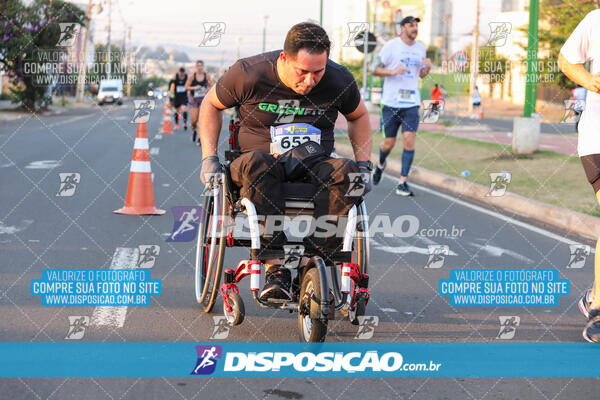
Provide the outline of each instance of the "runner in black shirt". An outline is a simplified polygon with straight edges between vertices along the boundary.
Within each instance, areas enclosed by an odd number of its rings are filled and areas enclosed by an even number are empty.
[[[220,110],[238,106],[240,122],[239,143],[243,154],[230,164],[231,179],[241,188],[241,194],[253,202],[259,215],[283,215],[285,204],[281,184],[285,179],[283,166],[271,153],[271,127],[293,123],[308,123],[320,130],[320,143],[328,154],[333,150],[333,128],[339,112],[348,120],[348,134],[352,142],[356,161],[339,158],[329,158],[309,168],[304,180],[317,186],[318,190],[313,200],[315,205],[314,218],[329,215],[337,221],[337,217],[346,214],[353,205],[361,202],[361,196],[346,196],[350,183],[349,173],[371,170],[370,160],[372,135],[368,114],[352,75],[346,68],[328,59],[330,42],[325,31],[318,25],[311,23],[300,23],[291,28],[286,37],[283,51],[275,51],[240,60],[233,65],[208,93],[201,106],[200,127],[203,157],[201,180],[206,183],[206,174],[221,171],[216,151],[221,124]],[[267,260],[267,283],[260,296],[262,300],[289,298],[290,272],[273,264],[273,260]],[[322,238],[312,235],[304,239],[305,247],[315,249],[326,257],[341,248],[341,237]],[[284,232],[275,232],[272,238],[261,238],[261,244],[276,247],[286,243]],[[371,188],[368,182],[365,193]]]
[[[187,130],[187,107],[188,101],[187,92],[185,86],[188,77],[183,67],[181,67],[178,72],[175,76],[174,81],[174,104],[176,111],[174,115],[175,125],[175,130],[177,130],[179,126],[179,114],[181,113],[183,117],[184,130]]]

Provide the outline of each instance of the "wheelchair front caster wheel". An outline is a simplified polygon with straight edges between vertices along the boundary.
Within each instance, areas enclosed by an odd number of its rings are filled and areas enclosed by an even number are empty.
[[[353,325],[359,325],[358,316],[364,316],[365,314],[367,299],[364,293],[358,293],[356,302],[354,306],[354,310],[348,310],[348,317],[350,321]]]
[[[299,312],[298,317],[298,327],[301,341],[308,342],[324,342],[327,332],[327,320],[322,320],[318,318],[310,318],[310,308],[312,302],[321,298],[320,288],[319,273],[315,267],[307,271],[302,281],[300,296]]]
[[[228,294],[229,302],[232,308],[231,312],[228,312],[227,307],[225,303],[223,303],[223,309],[224,315],[227,319],[228,324],[233,326],[241,324],[243,322],[245,315],[245,307],[242,298],[236,292],[232,292]]]

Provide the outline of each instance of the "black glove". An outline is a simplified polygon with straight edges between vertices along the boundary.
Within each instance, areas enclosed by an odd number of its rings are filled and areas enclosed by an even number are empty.
[[[361,172],[361,176],[363,176],[364,191],[362,195],[363,196],[364,196],[372,190],[371,176],[371,172],[368,168],[363,166],[359,166],[359,171]]]
[[[202,159],[202,163],[200,175],[201,182],[208,187],[211,183],[210,181],[212,176],[215,176],[211,174],[216,174],[223,173],[223,168],[219,161],[218,156],[214,155],[206,157]]]

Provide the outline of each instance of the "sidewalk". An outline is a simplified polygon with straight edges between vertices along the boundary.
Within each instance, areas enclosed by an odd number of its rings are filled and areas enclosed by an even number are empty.
[[[17,120],[23,118],[32,116],[32,113],[24,110],[18,105],[10,102],[9,100],[0,100],[0,122],[7,122]],[[75,108],[88,108],[95,105],[91,102],[81,103],[75,102],[75,99],[70,97],[66,97],[67,105],[65,106],[61,106],[61,98],[57,97],[54,102],[54,104],[50,106],[48,110],[44,111],[36,111],[37,114],[42,115],[58,115]]]
[[[438,133],[480,141],[512,146],[512,132],[503,132],[493,131],[484,125],[477,126],[465,125],[459,125],[447,126],[439,124],[431,124],[421,123],[418,130]],[[577,156],[577,135],[546,134],[541,132],[540,137],[540,150],[545,150],[573,156]],[[380,121],[380,117],[378,113],[370,113],[370,121],[372,130],[375,132],[379,131]],[[345,118],[340,115],[335,124],[336,129],[347,130],[347,122]]]

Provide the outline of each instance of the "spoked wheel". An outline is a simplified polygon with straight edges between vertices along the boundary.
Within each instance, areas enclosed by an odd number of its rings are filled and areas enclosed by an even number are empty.
[[[304,274],[300,294],[300,299],[298,319],[298,327],[301,341],[308,342],[324,342],[327,332],[327,320],[322,320],[318,318],[310,318],[311,302],[317,302],[312,307],[316,307],[321,298],[320,287],[319,274],[316,268],[311,268]]]
[[[357,224],[357,231],[352,244],[353,251],[352,258],[352,262],[359,264],[359,272],[363,274],[367,273],[369,258],[369,237],[366,208],[365,204],[361,203],[357,208],[357,215],[358,221],[362,221]],[[339,311],[343,316],[348,318],[353,325],[358,325],[358,321],[357,317],[365,315],[366,303],[367,303],[366,294],[358,292],[359,288],[352,279],[350,286],[350,291],[346,299],[345,306]],[[339,297],[342,297],[337,279],[333,279],[333,285]],[[335,268],[336,277],[340,275],[341,264]],[[353,296],[357,296],[353,308],[351,305]]]
[[[224,302],[223,307],[223,311],[228,323],[233,326],[241,324],[243,322],[245,315],[245,307],[242,299],[238,294],[234,292],[229,292],[229,300],[232,310],[231,312],[228,312],[227,308]]]
[[[221,187],[217,192],[213,192],[212,196],[205,196],[203,211],[203,217],[199,227],[197,243],[195,269],[195,289],[197,302],[202,305],[205,312],[210,312],[219,293],[219,286],[222,273],[226,241],[224,234],[223,222],[226,218],[225,209],[225,202],[226,198]]]

